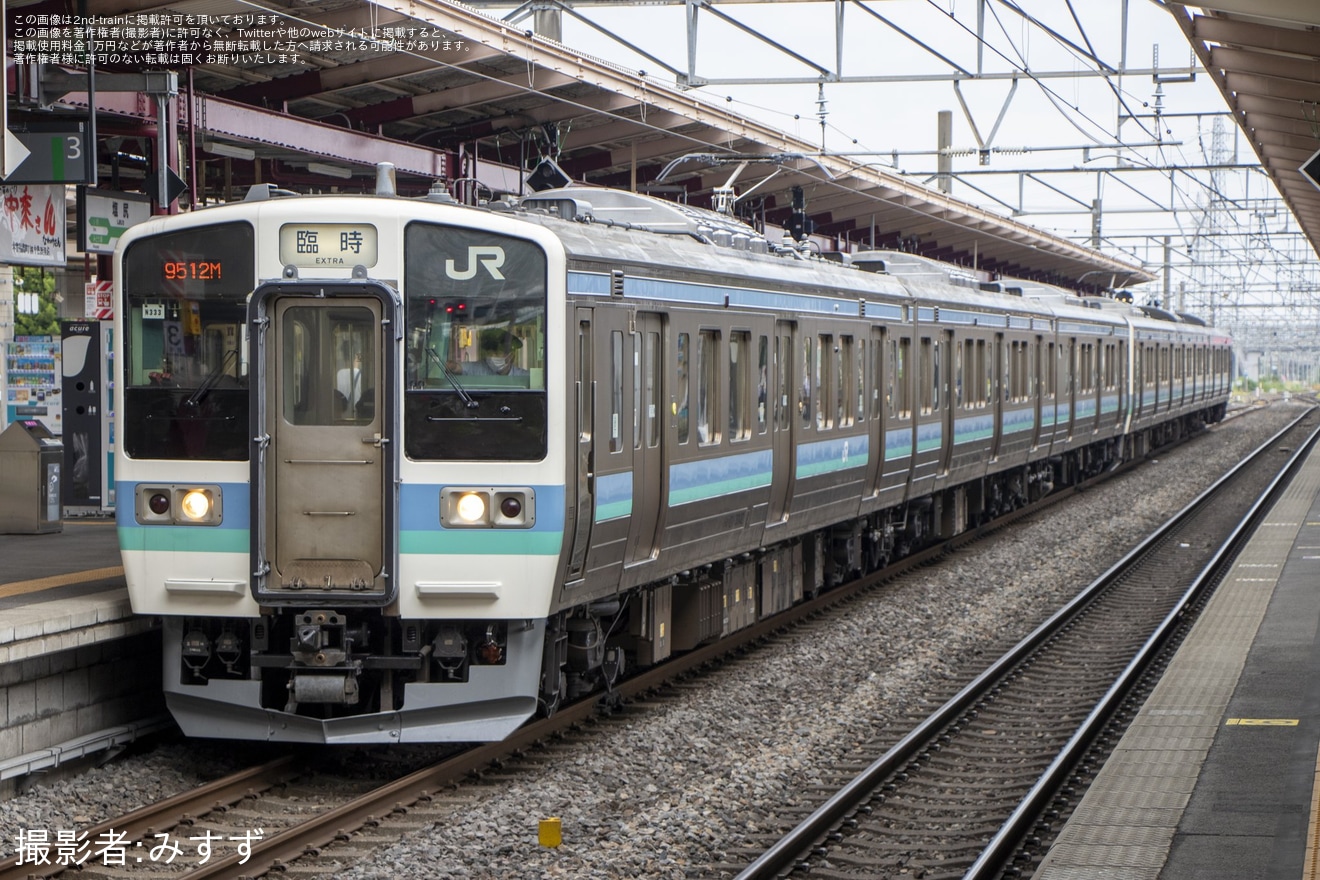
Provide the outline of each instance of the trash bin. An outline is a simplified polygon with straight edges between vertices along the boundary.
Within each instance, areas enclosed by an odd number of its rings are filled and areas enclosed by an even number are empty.
[[[0,434],[0,534],[36,534],[62,531],[60,479],[63,460],[63,446],[39,420],[18,420]]]

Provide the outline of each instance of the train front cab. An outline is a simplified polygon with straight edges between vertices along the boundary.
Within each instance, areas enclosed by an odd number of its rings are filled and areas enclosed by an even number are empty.
[[[564,417],[547,402],[546,375],[564,362],[548,339],[562,337],[563,319],[550,316],[549,301],[562,302],[562,257],[551,238],[503,218],[482,219],[499,230],[471,228],[473,212],[420,205],[407,213],[425,218],[404,227],[397,200],[319,200],[312,215],[302,198],[191,214],[192,227],[152,239],[160,224],[134,231],[123,247],[124,417],[119,497],[138,499],[118,515],[125,568],[134,611],[163,615],[166,702],[185,732],[193,735],[315,742],[394,742],[500,739],[536,710],[546,611],[562,541],[563,455],[556,443]],[[224,252],[224,284],[191,277],[161,284],[160,260],[190,265]],[[168,502],[192,489],[206,490],[213,501],[211,519],[188,523]],[[357,268],[327,269],[294,243],[332,240]],[[480,340],[496,331],[520,340],[505,347],[504,372],[478,363]],[[147,364],[173,351],[171,386],[147,382]],[[237,214],[236,237],[215,222]],[[213,336],[233,346],[211,352],[204,343]],[[446,311],[444,303],[464,303],[461,319]]]

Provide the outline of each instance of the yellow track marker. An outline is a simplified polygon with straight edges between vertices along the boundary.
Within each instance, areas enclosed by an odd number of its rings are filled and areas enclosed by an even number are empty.
[[[548,818],[540,820],[538,830],[538,840],[540,845],[546,847],[559,847],[562,842],[562,824],[560,818]]]

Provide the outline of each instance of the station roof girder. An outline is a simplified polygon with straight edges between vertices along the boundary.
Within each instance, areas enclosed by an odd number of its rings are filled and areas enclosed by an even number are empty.
[[[526,159],[546,150],[578,181],[647,185],[674,158],[691,152],[817,154],[815,145],[638,72],[605,62],[449,0],[401,0],[386,6],[354,0],[326,0],[312,8],[298,0],[206,0],[205,11],[211,15],[271,12],[291,25],[338,28],[415,25],[440,30],[463,42],[463,51],[384,52],[320,49],[288,64],[198,64],[192,68],[192,108],[192,119],[205,118],[207,136],[253,148],[260,158],[294,161],[329,157],[349,163],[361,182],[372,176],[375,161],[393,161],[400,170],[422,176],[440,174],[439,153],[463,150],[481,163],[509,162],[519,141]],[[1111,275],[1119,286],[1153,280],[1154,275],[1134,262],[1116,258],[944,194],[899,175],[837,159],[822,159],[834,180],[806,160],[752,168],[737,184],[740,189],[761,185],[755,192],[783,211],[793,185],[817,185],[807,213],[821,212],[839,232],[874,228],[886,237],[921,237],[923,249],[990,266],[1012,267],[1015,274],[1067,281]],[[732,170],[685,168],[665,183],[683,183],[697,202]],[[113,15],[166,9],[153,0],[88,0],[88,15]],[[97,93],[99,111],[151,120],[142,106]],[[16,1],[11,6],[63,7],[57,0]]]

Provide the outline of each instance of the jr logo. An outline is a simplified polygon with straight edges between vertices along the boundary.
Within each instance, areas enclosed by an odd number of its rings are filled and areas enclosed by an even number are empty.
[[[494,246],[469,246],[468,251],[467,267],[461,271],[457,271],[453,259],[446,259],[445,270],[448,277],[452,279],[461,281],[470,280],[475,277],[479,263],[495,279],[504,281],[504,275],[498,270],[505,263],[505,253],[502,247]]]

